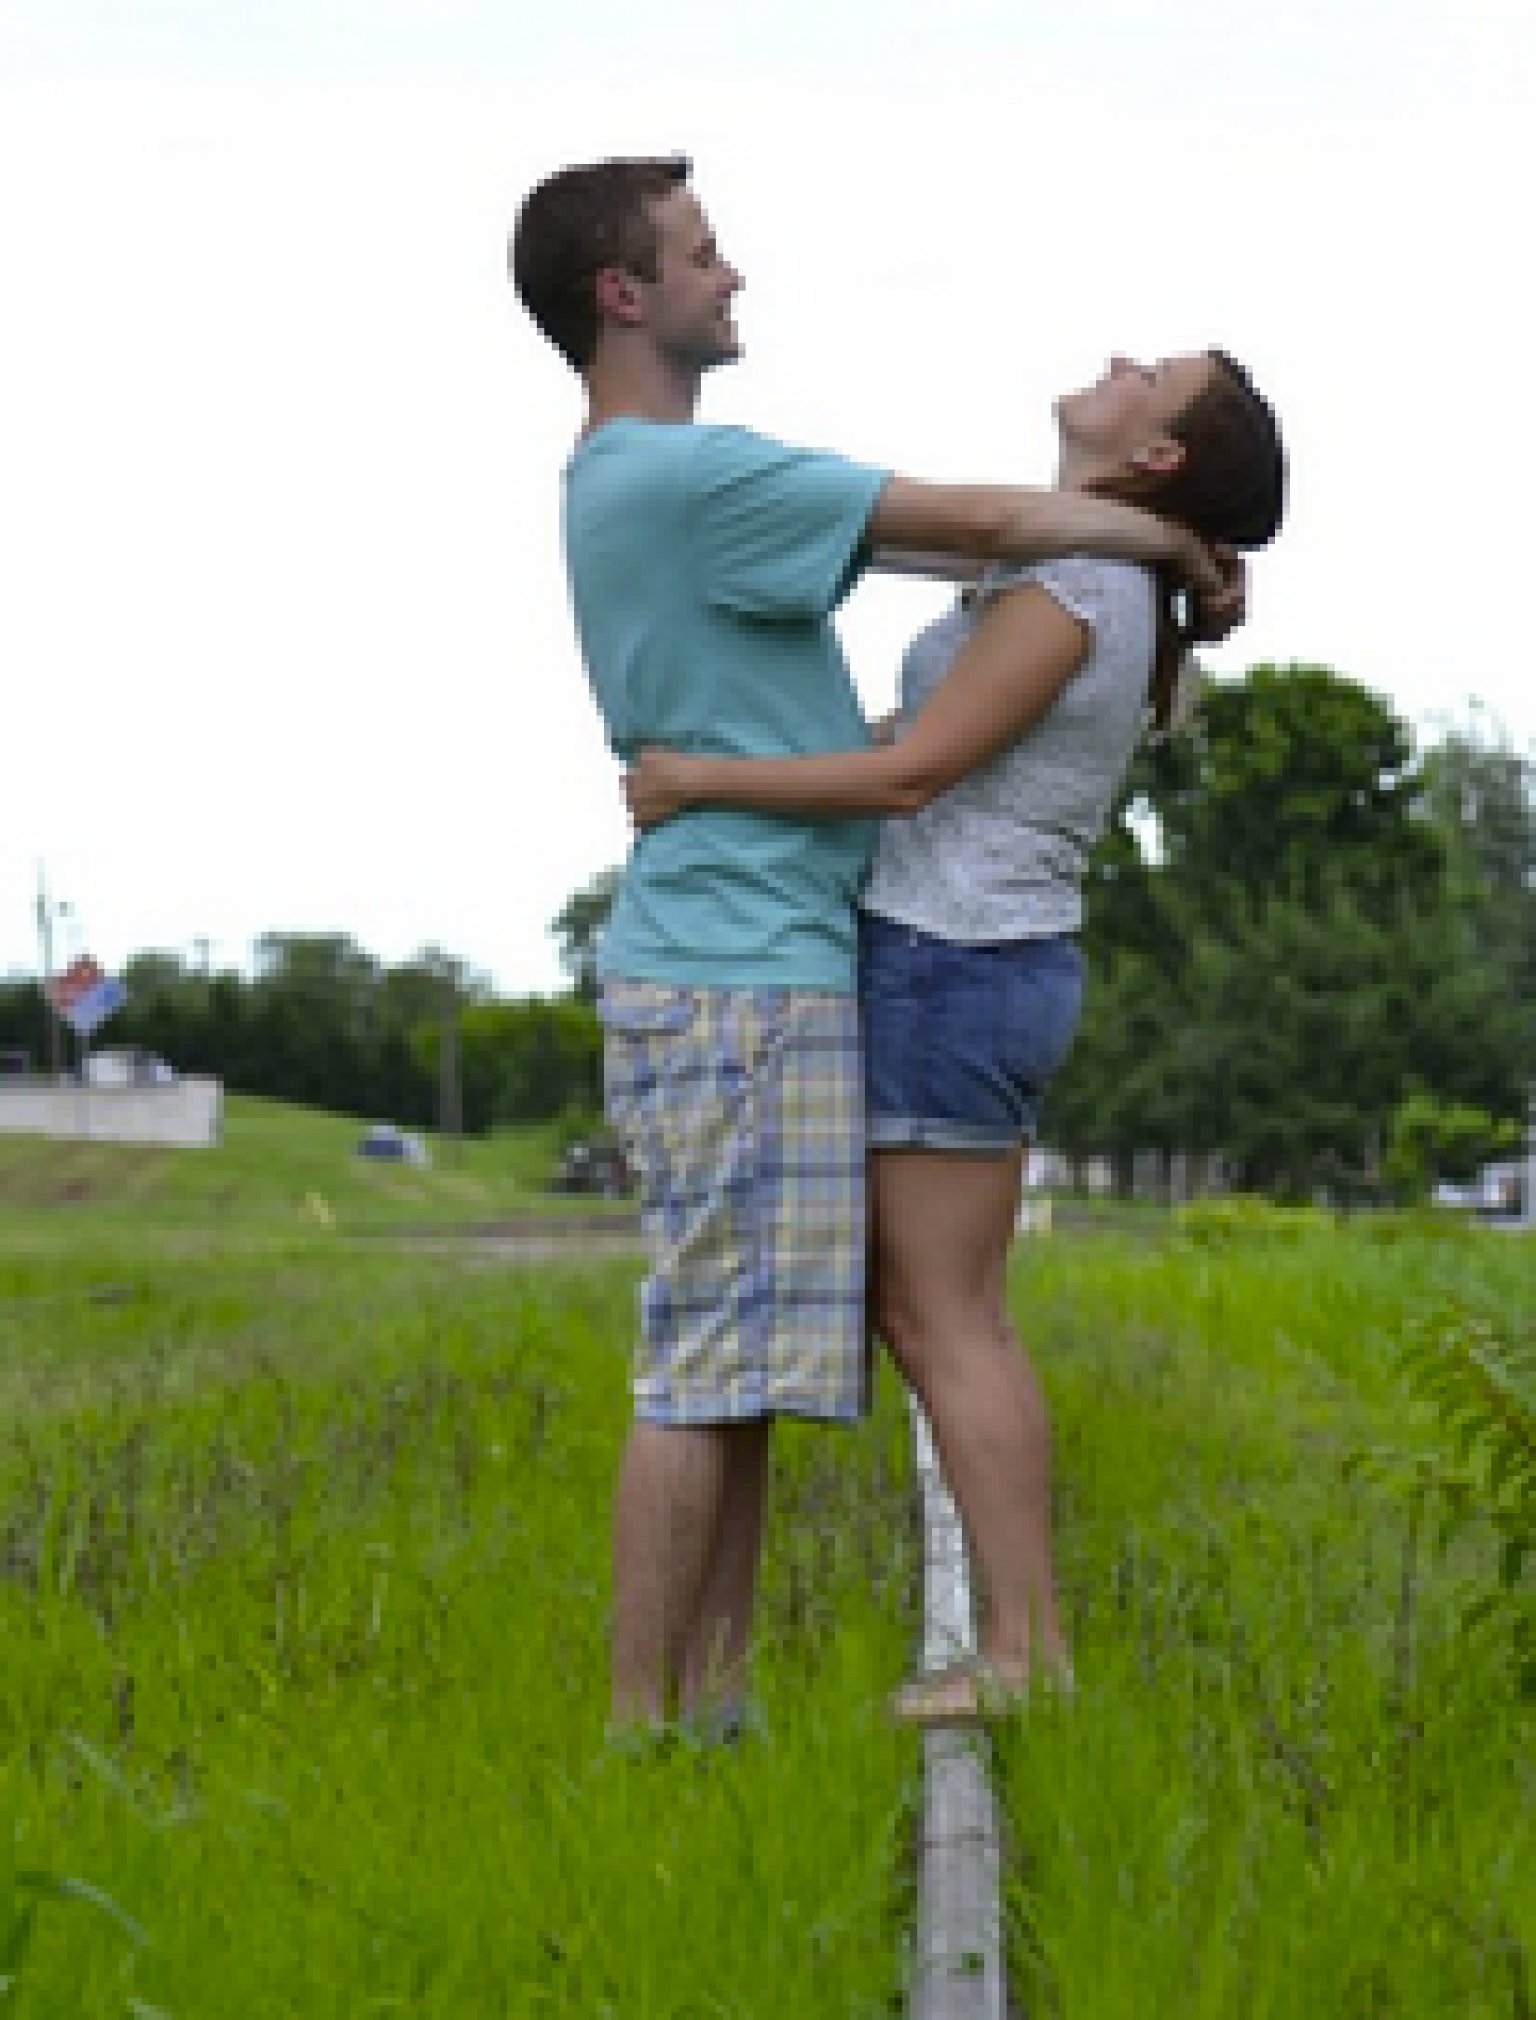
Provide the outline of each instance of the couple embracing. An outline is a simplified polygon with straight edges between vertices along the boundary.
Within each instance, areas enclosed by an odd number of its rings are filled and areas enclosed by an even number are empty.
[[[871,1328],[923,1403],[986,1593],[980,1660],[899,1690],[894,1710],[918,1722],[970,1717],[1023,1696],[1033,1675],[1070,1679],[1052,1572],[1048,1413],[1008,1312],[1005,1271],[1040,1094],[1070,1045],[1083,985],[1076,937],[1086,861],[1140,735],[1168,723],[1190,640],[1223,636],[1243,615],[1242,551],[1272,539],[1282,516],[1286,465],[1273,412],[1234,359],[1203,350],[1145,365],[1121,357],[1055,406],[1060,461],[1052,489],[938,484],[694,418],[704,373],[740,354],[733,308],[740,286],[678,159],[606,161],[558,171],[527,196],[513,238],[513,275],[524,306],[585,384],[586,421],[563,475],[563,539],[582,657],[640,830],[601,949],[607,1103],[639,1176],[647,1257],[632,1378],[634,1412],[613,1506],[612,1711],[616,1727],[688,1723],[729,1734],[743,1715],[772,1421],[781,1414],[850,1423],[867,1410]],[[917,566],[967,585],[907,650],[894,729],[867,728],[832,625],[833,613],[868,568]]]

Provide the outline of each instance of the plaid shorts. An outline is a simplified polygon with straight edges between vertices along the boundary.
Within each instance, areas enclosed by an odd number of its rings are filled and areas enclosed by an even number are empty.
[[[866,1228],[862,1074],[856,997],[821,991],[705,988],[613,979],[602,992],[608,1114],[638,1175],[649,1268],[642,1290],[632,1389],[637,1418],[663,1424],[711,1423],[783,1414],[852,1421],[867,1409],[870,1383],[864,1304]]]

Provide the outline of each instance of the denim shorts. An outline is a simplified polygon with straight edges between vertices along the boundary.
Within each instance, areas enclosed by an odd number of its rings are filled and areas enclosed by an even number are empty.
[[[1034,1135],[1042,1090],[1069,1050],[1080,1010],[1083,982],[1081,955],[1073,938],[1054,936],[978,945],[958,944],[868,913],[861,915],[859,994],[864,1025],[867,1135],[872,1147],[992,1151],[1012,1150]]]

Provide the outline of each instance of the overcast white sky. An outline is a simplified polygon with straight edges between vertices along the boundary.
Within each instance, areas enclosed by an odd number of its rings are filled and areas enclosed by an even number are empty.
[[[524,323],[505,275],[505,236],[524,189],[560,162],[613,152],[686,151],[726,253],[745,271],[743,362],[711,378],[702,411],[931,477],[1049,479],[1051,396],[1096,374],[1106,354],[1221,344],[1244,357],[1280,408],[1292,453],[1292,521],[1254,573],[1252,622],[1213,662],[1321,661],[1372,685],[1423,731],[1478,709],[1522,751],[1536,748],[1536,679],[1523,617],[1536,415],[1530,208],[1536,185],[1536,8],[1521,0],[948,0],[790,0],[740,11],[695,0],[0,0],[0,972],[36,968],[38,865],[65,915],[55,956],[89,949],[110,966],[149,946],[243,965],[259,932],[343,930],[388,962],[436,941],[515,994],[560,986],[549,922],[572,890],[625,852],[627,824],[572,643],[557,543],[558,470],[581,414],[576,383]],[[936,606],[933,590],[888,584],[860,590],[843,631],[868,706],[887,706],[904,635]]]

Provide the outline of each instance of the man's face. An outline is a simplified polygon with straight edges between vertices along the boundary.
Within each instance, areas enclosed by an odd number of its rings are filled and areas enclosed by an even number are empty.
[[[649,204],[658,232],[658,279],[639,282],[646,308],[647,325],[658,348],[684,367],[700,370],[735,359],[742,350],[732,315],[732,299],[743,283],[741,275],[724,260],[702,208],[687,186],[680,186]]]

